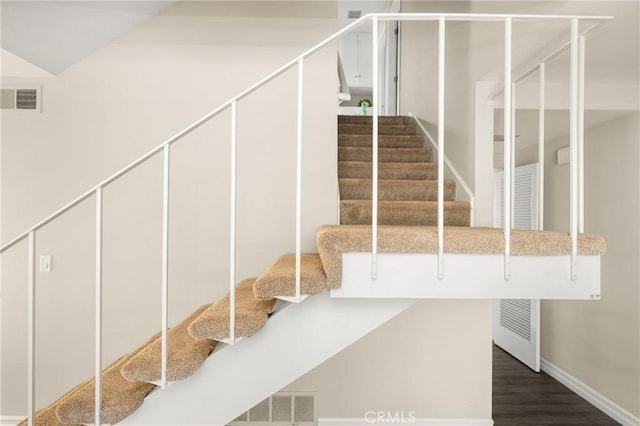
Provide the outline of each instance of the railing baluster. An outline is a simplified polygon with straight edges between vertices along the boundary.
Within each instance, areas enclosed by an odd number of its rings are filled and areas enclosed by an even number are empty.
[[[544,230],[544,186],[545,164],[545,95],[546,73],[546,65],[544,62],[539,65],[539,96],[538,119],[538,161],[539,165],[538,176],[538,230]]]
[[[516,84],[512,80],[511,103],[511,136],[509,142],[511,146],[510,150],[511,156],[511,162],[510,160],[511,168],[511,184],[512,192],[510,200],[511,208],[511,223],[513,228],[515,228],[515,152],[516,154],[515,145],[515,139],[516,119],[515,115],[516,109],[515,105],[516,103]]]
[[[401,21],[398,19],[396,29],[397,33],[396,40],[396,44],[397,48],[396,53],[396,71],[395,69],[396,84],[395,88],[396,92],[396,105],[395,114],[400,116],[401,112],[401,54],[401,49],[400,47],[402,42]]]
[[[580,233],[584,233],[584,197],[585,191],[584,182],[585,178],[584,173],[584,125],[585,103],[584,87],[585,77],[585,53],[586,37],[583,35],[579,37],[578,48],[579,65],[578,66],[578,121],[578,162],[577,164],[579,176],[579,220],[578,225]]]
[[[36,367],[35,364],[36,344],[35,340],[36,310],[36,294],[35,283],[36,279],[35,274],[36,257],[35,246],[36,242],[35,235],[35,231],[31,230],[28,234],[28,286],[27,291],[28,295],[27,306],[27,404],[28,426],[35,426],[35,391],[36,387],[35,378]]]
[[[302,140],[303,100],[304,66],[302,58],[298,62],[298,78],[297,83],[298,87],[297,112],[296,168],[296,248],[295,271],[295,299],[300,300],[301,272],[301,208],[302,186]]]
[[[571,22],[570,59],[570,232],[572,245],[571,256],[571,280],[577,279],[577,254],[578,220],[578,133],[578,32],[579,20],[574,18]]]
[[[96,219],[95,264],[95,390],[94,401],[95,405],[94,424],[98,426],[101,424],[102,377],[101,375],[102,369],[102,237],[103,193],[102,186],[96,189]]]
[[[374,16],[372,20],[373,56],[372,60],[373,64],[372,81],[373,85],[372,102],[372,176],[372,247],[371,272],[371,277],[374,281],[377,277],[377,260],[378,212],[378,128],[379,80],[379,61],[378,38],[378,17]]]
[[[163,149],[163,208],[162,231],[162,318],[161,365],[161,388],[167,387],[167,361],[168,353],[167,349],[168,317],[168,291],[169,269],[168,261],[169,249],[169,191],[170,169],[170,145],[166,144]]]
[[[445,47],[446,43],[445,36],[445,16],[440,16],[438,23],[438,31],[439,35],[438,44],[438,204],[437,208],[438,246],[438,263],[437,270],[439,279],[443,279],[444,259],[444,160],[445,138]]]
[[[512,168],[511,159],[511,119],[512,109],[511,105],[512,99],[511,91],[512,87],[512,19],[508,16],[505,20],[505,44],[504,81],[504,237],[505,241],[504,264],[504,279],[509,281],[510,277],[511,235],[511,214],[512,184],[511,173]]]
[[[236,189],[237,143],[237,101],[233,101],[231,105],[231,147],[230,154],[231,158],[230,187],[230,259],[229,282],[229,294],[230,298],[229,315],[229,344],[235,344],[235,293],[236,271]]]

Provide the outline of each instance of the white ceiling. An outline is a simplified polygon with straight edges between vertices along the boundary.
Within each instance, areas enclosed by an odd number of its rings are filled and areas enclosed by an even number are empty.
[[[74,0],[64,1],[0,0],[1,22],[1,47],[52,74],[57,74],[146,19],[158,13],[175,2],[175,0]],[[597,37],[589,38],[588,45],[587,66],[591,73],[597,73],[599,68],[605,68],[608,78],[630,78],[639,73],[638,64],[640,60],[639,0],[616,0],[596,1],[589,0],[503,1],[474,0],[465,2],[473,13],[544,13],[567,14],[612,15],[616,19],[597,30]],[[347,10],[362,10],[363,14],[371,12],[384,12],[399,7],[399,0],[347,0],[338,2],[338,25],[343,26],[354,20],[346,18]],[[484,39],[500,37],[500,31],[475,32],[472,46],[481,49],[495,40]],[[494,66],[496,60],[501,58],[501,51],[487,52],[487,74],[478,79],[492,80],[490,73],[501,68]],[[528,32],[525,26],[513,34],[518,39],[513,41],[522,51],[528,47]],[[447,5],[460,4],[456,0],[428,2],[443,12],[451,8]],[[556,33],[557,29],[549,27],[544,30],[550,34]],[[550,69],[548,77],[552,78],[554,69]]]
[[[20,0],[2,0],[0,4],[1,20],[1,47],[27,61],[52,74],[57,74],[124,33],[133,27],[171,5],[175,1],[42,1]]]

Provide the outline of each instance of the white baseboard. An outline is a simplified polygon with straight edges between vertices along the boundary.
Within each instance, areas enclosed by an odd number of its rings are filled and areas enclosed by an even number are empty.
[[[26,416],[0,416],[0,426],[15,426],[26,418]]]
[[[371,415],[360,418],[318,418],[318,426],[370,426],[374,425],[383,426],[394,426],[398,425],[415,426],[493,426],[494,423],[492,419],[441,418],[417,418],[408,415],[402,416],[393,416],[393,413],[385,419],[378,419],[375,415]]]
[[[640,419],[582,382],[545,359],[541,357],[541,369],[549,375],[567,387],[610,417],[624,426],[640,426]]]

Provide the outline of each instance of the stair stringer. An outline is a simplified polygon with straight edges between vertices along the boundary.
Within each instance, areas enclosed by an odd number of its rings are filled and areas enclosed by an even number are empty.
[[[260,332],[232,346],[227,346],[215,352],[194,375],[183,381],[174,383],[165,389],[159,389],[148,396],[138,410],[119,424],[140,426],[147,425],[225,425],[247,410],[358,340],[414,304],[417,300],[407,299],[333,299],[326,291],[297,304],[290,304],[272,316]]]

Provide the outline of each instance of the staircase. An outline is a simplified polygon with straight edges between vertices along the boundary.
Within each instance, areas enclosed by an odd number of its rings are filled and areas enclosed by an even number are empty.
[[[378,225],[437,226],[437,164],[432,161],[432,151],[425,146],[424,136],[420,134],[412,118],[401,116],[379,116]],[[345,225],[371,225],[372,163],[372,118],[361,116],[338,116],[338,165],[340,196],[340,224]],[[445,210],[444,222],[445,226],[470,226],[470,203],[455,201],[456,193],[456,184],[452,181],[445,181],[444,189]]]
[[[600,297],[600,257],[606,250],[603,238],[579,233],[577,208],[572,211],[571,234],[542,231],[514,231],[506,219],[504,229],[470,227],[470,204],[456,200],[456,182],[444,181],[444,227],[437,226],[438,170],[422,135],[410,117],[379,117],[377,200],[372,200],[372,117],[338,117],[338,171],[340,198],[340,225],[322,225],[316,234],[317,253],[280,256],[261,276],[238,282],[231,294],[214,303],[201,306],[167,332],[166,389],[159,390],[158,383],[164,383],[160,333],[102,370],[100,423],[104,424],[165,425],[213,424],[221,426],[390,319],[421,298],[477,298],[596,299]],[[212,111],[0,248],[0,254],[26,239],[31,264],[35,262],[37,231],[90,197],[96,198],[96,270],[101,272],[102,189],[160,153],[163,157],[163,256],[168,253],[169,175],[169,147],[226,110],[231,122],[231,206],[236,205],[235,184],[238,102],[286,71],[298,68],[298,90],[296,154],[302,157],[304,62],[309,56],[366,21],[390,17],[367,15],[347,26]],[[91,424],[95,421],[95,380],[82,383],[36,414],[35,425],[68,425]],[[28,377],[35,377],[35,282],[32,264],[28,280]],[[471,14],[424,14],[405,18],[437,21],[444,35],[445,22],[480,18]],[[510,43],[513,16],[495,15],[484,19],[504,21]],[[297,209],[301,202],[302,158],[297,160]],[[30,379],[28,411],[32,417],[36,382]],[[444,66],[445,42],[441,36],[439,63]],[[572,173],[571,184],[577,188],[579,163]],[[512,86],[512,73],[505,72],[505,90]],[[438,92],[444,100],[444,79],[438,78]],[[511,49],[505,49],[505,63],[511,68]],[[511,111],[511,97],[505,94],[505,111]],[[444,113],[439,115],[440,130],[445,131]],[[578,205],[578,191],[573,191],[571,203]],[[579,17],[566,17],[579,29]],[[510,203],[505,203],[505,219],[510,217]],[[101,345],[100,324],[96,325],[97,342]],[[235,240],[228,254],[235,261]],[[572,111],[578,111],[577,95],[572,101]],[[377,203],[378,218],[372,217],[373,204]],[[96,318],[103,303],[97,296]],[[505,120],[505,137],[508,141],[509,120]],[[296,298],[298,271],[301,297]],[[572,31],[572,43],[578,44],[578,35]],[[163,285],[163,299],[168,299],[167,285]],[[296,230],[296,245],[300,247],[300,231]],[[506,197],[512,193],[505,178]],[[577,68],[577,58],[573,54],[572,67]],[[296,227],[302,220],[296,211]],[[96,288],[101,287],[101,278],[96,278]],[[510,156],[505,152],[506,171]],[[234,218],[230,233],[235,233]]]
[[[157,386],[161,381],[161,335],[156,335],[133,352],[125,355],[103,370],[101,420],[105,424],[157,425],[208,424],[223,425],[406,309],[421,297],[452,297],[452,295],[406,294],[406,283],[398,283],[398,272],[415,269],[411,256],[401,256],[408,265],[386,265],[374,287],[366,270],[371,244],[371,118],[339,116],[339,180],[341,200],[341,225],[325,225],[317,233],[318,254],[300,254],[300,303],[276,303],[276,299],[292,300],[296,293],[296,255],[282,255],[260,277],[241,281],[235,288],[235,345],[220,344],[230,340],[230,295],[210,305],[203,305],[168,331],[167,388],[160,391]],[[383,258],[385,253],[418,253],[423,256],[437,252],[437,201],[436,166],[431,161],[431,152],[409,117],[380,117],[379,210],[379,247]],[[455,183],[447,180],[445,214],[447,252],[468,255],[495,253],[500,258],[504,249],[501,229],[469,228],[469,204],[455,201]],[[91,379],[73,389],[49,406],[36,413],[36,425],[76,425],[94,423],[95,382]],[[571,252],[567,234],[513,232],[513,254],[538,256]],[[599,237],[580,235],[581,254],[599,258],[605,243]],[[360,256],[362,273],[349,275],[354,256]],[[429,289],[429,277],[420,279],[419,290]],[[473,269],[464,279],[479,288],[483,285],[474,282]],[[466,287],[459,297],[473,297],[473,289]],[[500,268],[483,258],[480,262],[499,272]],[[458,267],[458,276],[466,270],[463,264]],[[353,282],[365,285],[361,288],[351,286]],[[268,323],[267,330],[257,333]]]

